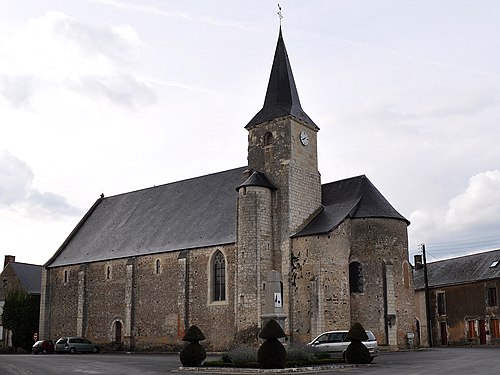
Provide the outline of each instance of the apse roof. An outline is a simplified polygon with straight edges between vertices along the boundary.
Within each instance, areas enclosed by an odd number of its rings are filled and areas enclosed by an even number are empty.
[[[439,261],[427,263],[428,282],[430,287],[439,287],[471,283],[480,281],[500,278],[500,249],[489,251],[455,258]],[[424,289],[424,269],[414,269],[414,285],[415,289]]]
[[[389,218],[401,220],[408,222],[400,213],[396,211],[365,175],[355,177],[346,179],[323,185],[322,186],[322,210],[318,215],[313,218],[307,226],[294,236],[303,236],[328,232],[333,230],[343,221],[348,217],[353,218]]]

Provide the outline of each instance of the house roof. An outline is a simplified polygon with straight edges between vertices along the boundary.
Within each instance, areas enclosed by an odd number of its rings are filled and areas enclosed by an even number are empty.
[[[388,218],[402,220],[410,223],[401,214],[397,212],[365,175],[350,178],[327,184],[322,185],[322,202],[323,208],[321,212],[313,218],[307,226],[294,236],[304,236],[329,232],[336,228],[338,225],[348,217],[353,218]]]
[[[52,267],[181,250],[235,243],[236,239],[236,221],[237,187],[244,184],[243,174],[247,168],[243,167],[222,172],[100,199],[93,206],[45,266]],[[323,209],[299,235],[304,235],[329,232],[347,217],[387,217],[405,220],[400,214],[396,212],[364,175],[323,185]],[[269,180],[261,180],[261,173],[254,176],[260,187]]]
[[[40,294],[41,290],[41,286],[42,266],[38,265],[29,264],[14,262],[10,262],[6,267],[11,267],[14,272],[22,285],[25,289],[28,294]]]
[[[263,107],[250,121],[246,126],[247,129],[255,125],[290,115],[308,124],[315,129],[319,129],[306,113],[302,109],[294,79],[290,63],[282,35],[281,26],[276,48],[264,103]]]
[[[466,256],[460,257],[434,262],[427,263],[428,282],[430,287],[439,287],[464,284],[500,278],[500,249],[489,251]],[[415,289],[424,289],[424,269],[414,269],[414,285]]]

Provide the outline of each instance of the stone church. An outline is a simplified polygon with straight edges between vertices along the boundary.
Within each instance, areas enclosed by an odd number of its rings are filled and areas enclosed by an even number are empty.
[[[66,335],[84,336],[101,344],[115,344],[130,350],[178,349],[186,329],[195,323],[208,338],[203,344],[210,350],[224,350],[240,345],[256,344],[259,330],[267,319],[274,318],[282,325],[291,343],[308,342],[323,330],[348,329],[353,322],[360,322],[375,333],[380,344],[395,348],[407,346],[407,333],[414,331],[415,318],[411,267],[408,261],[408,221],[396,211],[365,175],[325,184],[321,183],[317,159],[317,140],[319,128],[301,107],[288,56],[280,29],[263,108],[244,126],[248,131],[248,166],[109,197],[100,196],[44,267],[42,277],[40,337],[52,339]]]

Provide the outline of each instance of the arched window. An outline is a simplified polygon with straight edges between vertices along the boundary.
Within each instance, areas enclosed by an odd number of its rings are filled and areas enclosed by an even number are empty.
[[[349,266],[349,278],[350,292],[353,293],[362,293],[363,291],[363,271],[361,263],[357,262],[352,262]]]
[[[161,263],[160,259],[156,259],[155,266],[155,273],[158,274],[161,272]]]
[[[225,259],[223,254],[219,250],[214,254],[212,266],[213,272],[213,278],[212,280],[213,284],[212,288],[213,292],[213,301],[224,301],[226,292],[225,269]]]
[[[106,279],[109,280],[111,279],[111,266],[108,265],[106,268]]]
[[[269,146],[273,144],[274,142],[274,138],[271,132],[267,132],[264,136],[264,144],[265,146]]]

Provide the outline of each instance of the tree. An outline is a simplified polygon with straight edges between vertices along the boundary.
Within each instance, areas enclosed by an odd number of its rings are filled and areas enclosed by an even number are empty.
[[[3,326],[7,329],[12,331],[12,344],[16,349],[20,347],[30,352],[33,344],[33,333],[37,332],[39,323],[40,295],[30,295],[24,292],[18,291],[11,291],[6,297],[2,317]]]

